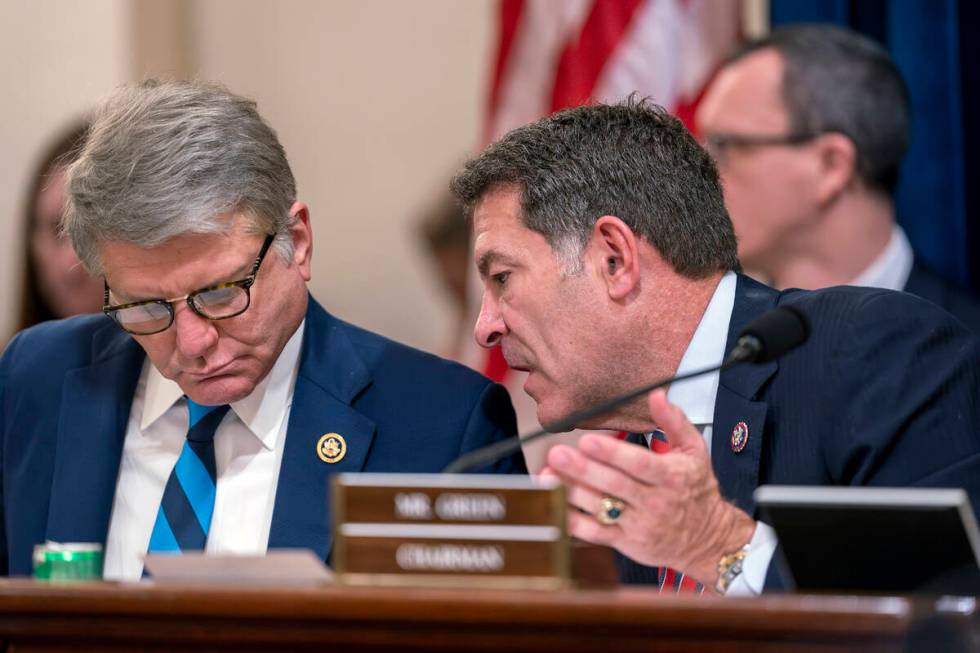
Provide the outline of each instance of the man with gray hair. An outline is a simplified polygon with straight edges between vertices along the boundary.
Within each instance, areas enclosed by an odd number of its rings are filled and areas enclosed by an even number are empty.
[[[844,284],[903,290],[916,294],[948,310],[975,331],[980,331],[980,303],[930,270],[915,256],[903,230],[896,224],[894,197],[900,165],[910,138],[910,103],[905,83],[886,51],[871,39],[832,24],[784,27],[741,48],[727,61],[709,87],[695,115],[698,132],[716,160],[723,181],[726,204],[734,222],[742,264],[777,287],[811,289]]]
[[[106,579],[140,579],[145,553],[193,551],[263,554],[268,548],[309,548],[325,560],[331,549],[328,478],[337,472],[437,472],[461,453],[515,433],[515,417],[505,390],[463,367],[411,349],[336,319],[307,294],[311,271],[312,233],[309,208],[296,199],[295,184],[283,148],[252,102],[210,84],[149,82],[120,88],[98,108],[83,150],[68,171],[69,199],[64,227],[85,267],[104,278],[104,314],[42,324],[13,338],[0,361],[0,433],[3,455],[0,572],[30,574],[33,545],[46,541],[104,543]],[[524,472],[519,455],[487,471]]]
[[[541,424],[558,424],[575,412],[664,378],[720,365],[747,323],[777,306],[791,304],[810,319],[809,341],[776,361],[735,367],[673,385],[574,426],[634,432],[631,443],[596,434],[584,435],[576,446],[556,445],[547,453],[548,473],[558,475],[568,487],[570,534],[618,549],[623,579],[673,589],[697,584],[724,593],[757,593],[780,582],[769,564],[775,547],[773,531],[756,519],[753,492],[760,484],[964,487],[980,507],[980,403],[980,344],[966,328],[930,303],[905,293],[854,287],[779,292],[740,274],[734,235],[714,164],[681,123],[658,107],[632,101],[623,105],[580,106],[513,131],[469,162],[452,184],[474,222],[474,255],[485,291],[474,335],[483,346],[499,346],[511,367],[528,372],[525,390],[536,401]]]

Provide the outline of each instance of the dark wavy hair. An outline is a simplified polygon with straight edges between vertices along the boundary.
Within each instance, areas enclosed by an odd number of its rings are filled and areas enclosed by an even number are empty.
[[[58,137],[43,154],[34,170],[24,206],[21,240],[24,246],[19,314],[16,325],[18,331],[43,321],[54,319],[58,317],[42,297],[37,281],[36,270],[38,263],[34,258],[31,242],[38,206],[38,199],[42,190],[50,180],[53,173],[67,166],[79,152],[84,142],[89,126],[86,121],[73,126]]]
[[[644,99],[633,97],[620,104],[597,104],[569,109],[512,131],[467,163],[452,183],[452,190],[470,214],[482,195],[504,184],[519,188],[523,225],[544,235],[568,272],[580,269],[582,252],[589,239],[596,220],[603,215],[615,215],[655,248],[677,273],[690,278],[704,278],[717,271],[740,270],[733,227],[726,209],[715,163],[679,120],[663,108]]]

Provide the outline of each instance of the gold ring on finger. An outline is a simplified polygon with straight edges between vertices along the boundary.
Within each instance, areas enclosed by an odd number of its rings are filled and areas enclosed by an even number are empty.
[[[626,508],[625,503],[620,499],[607,495],[602,498],[595,516],[599,523],[605,525],[611,525],[617,522],[624,512]]]

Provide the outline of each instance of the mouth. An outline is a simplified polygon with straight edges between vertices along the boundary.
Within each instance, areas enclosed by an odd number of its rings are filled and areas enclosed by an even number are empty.
[[[515,352],[513,346],[508,346],[508,342],[502,343],[501,352],[509,367],[513,370],[521,372],[532,372],[532,366],[517,352]]]
[[[527,374],[523,380],[522,388],[524,392],[533,398],[534,396],[532,388],[535,375],[535,371],[533,367],[525,364],[519,365],[510,365],[511,369],[516,372]]]
[[[195,382],[200,382],[229,373],[231,367],[235,362],[234,358],[232,360],[217,366],[212,366],[207,369],[200,371],[183,371],[183,375],[189,378]]]

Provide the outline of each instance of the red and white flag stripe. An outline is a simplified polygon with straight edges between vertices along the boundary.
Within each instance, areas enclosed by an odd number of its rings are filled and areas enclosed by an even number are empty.
[[[555,111],[592,101],[620,101],[636,91],[684,117],[689,116],[704,86],[722,57],[740,40],[741,5],[739,0],[501,0],[499,7],[499,37],[491,83],[484,140],[489,143],[510,130]]]

